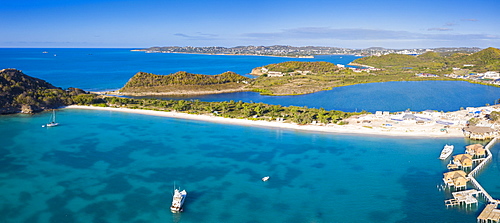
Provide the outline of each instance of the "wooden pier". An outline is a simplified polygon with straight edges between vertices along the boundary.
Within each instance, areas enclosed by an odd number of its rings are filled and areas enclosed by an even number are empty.
[[[452,199],[445,200],[445,205],[448,206],[453,206],[465,204],[466,206],[479,203],[476,197],[477,197],[480,192],[474,189],[470,189],[472,190],[461,191],[452,193],[453,197]]]
[[[497,209],[498,204],[488,204],[485,208],[480,214],[477,218],[477,221],[480,223],[487,223],[494,222],[498,223],[500,219],[500,209]]]
[[[500,201],[493,198],[481,185],[474,177],[492,158],[492,154],[490,150],[491,146],[496,143],[497,139],[498,138],[494,138],[493,140],[488,143],[485,147],[486,152],[488,156],[480,163],[469,173],[467,177],[472,183],[475,188],[487,199],[489,203],[486,207],[477,218],[477,221],[481,223],[488,223],[493,222],[500,223],[500,209],[497,209],[498,205]]]
[[[466,206],[478,203],[477,197],[481,194],[487,199],[488,203],[486,207],[477,218],[478,223],[500,223],[500,209],[496,209],[500,203],[500,201],[493,198],[482,186],[474,177],[486,164],[492,160],[492,154],[490,150],[491,146],[495,144],[498,138],[496,137],[487,144],[484,148],[486,152],[486,158],[473,159],[473,162],[479,162],[479,164],[466,175],[466,179],[471,182],[476,189],[462,191],[452,192],[453,198],[451,199],[445,200],[445,206],[460,206],[464,204]],[[451,174],[459,171],[455,170],[444,174],[443,180],[448,187],[451,177],[446,177]],[[452,167],[449,163],[448,168],[451,169],[456,169]]]

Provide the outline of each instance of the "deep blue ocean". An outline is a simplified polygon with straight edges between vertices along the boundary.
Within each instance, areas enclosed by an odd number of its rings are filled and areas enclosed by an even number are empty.
[[[223,124],[116,112],[64,109],[57,112],[60,126],[53,128],[41,128],[49,119],[51,112],[28,115],[21,114],[0,116],[0,216],[1,222],[237,222],[473,222],[484,206],[484,200],[471,208],[446,208],[443,200],[451,197],[450,191],[439,190],[447,163],[437,159],[444,144],[455,144],[455,154],[463,153],[466,145],[474,143],[463,138],[413,138],[343,135]],[[149,54],[121,49],[0,49],[0,68],[15,68],[64,88],[71,86],[91,90],[117,89],[139,70],[163,74],[184,70],[195,73],[215,74],[230,70],[244,75],[254,67],[289,60],[285,58],[241,56],[220,56],[173,54]],[[383,104],[379,110],[392,110],[391,103],[399,103],[398,108],[448,110],[442,105],[449,101],[452,107],[481,106],[500,97],[499,91],[495,88],[461,82],[429,82],[385,83],[337,88],[334,96],[322,92],[305,96],[283,97],[259,97],[274,103],[327,107],[341,110],[346,103],[346,109],[375,109],[361,107],[367,104]],[[500,144],[496,144],[492,151],[495,159],[476,177],[493,197],[500,198],[499,162]],[[169,209],[174,184],[188,191],[184,213],[172,214]],[[349,56],[327,56],[315,59],[346,64],[355,57]],[[240,94],[236,100],[258,100],[254,94]],[[228,95],[206,96],[204,100],[221,100]],[[345,100],[358,92],[355,102]],[[380,97],[371,92],[383,92],[387,97]],[[261,178],[270,175],[270,180],[262,183]]]

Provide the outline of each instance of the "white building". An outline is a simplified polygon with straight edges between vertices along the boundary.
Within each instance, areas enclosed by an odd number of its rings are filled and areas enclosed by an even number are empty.
[[[485,79],[496,79],[500,78],[500,73],[499,73],[495,71],[490,71],[486,72],[482,74],[484,80]]]

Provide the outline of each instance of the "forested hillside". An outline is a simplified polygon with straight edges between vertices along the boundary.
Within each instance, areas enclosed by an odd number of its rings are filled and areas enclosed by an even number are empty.
[[[500,71],[500,51],[499,49],[491,47],[472,54],[457,53],[449,55],[444,55],[434,52],[429,52],[416,56],[400,54],[391,54],[380,56],[373,56],[356,59],[353,63],[368,65],[387,70],[394,70],[411,69],[418,72],[431,72],[439,74],[442,73],[450,73],[453,67],[467,69],[473,72]]]
[[[250,78],[245,77],[232,72],[227,72],[216,75],[211,75],[193,74],[181,71],[168,75],[159,75],[143,72],[139,72],[132,77],[120,91],[121,93],[128,94],[190,94],[204,92],[217,93],[220,91],[241,91],[241,89]]]
[[[339,69],[335,64],[328,62],[307,62],[291,61],[287,61],[289,62],[285,62],[274,64],[270,64],[263,67],[267,68],[270,71],[282,72],[284,73],[288,72],[301,71],[310,71],[311,73],[320,74],[331,73],[339,70]]]
[[[30,113],[76,103],[94,102],[95,95],[90,95],[79,89],[73,88],[66,90],[58,88],[43,80],[28,76],[16,69],[4,69],[0,71],[0,114],[17,113],[17,112]]]

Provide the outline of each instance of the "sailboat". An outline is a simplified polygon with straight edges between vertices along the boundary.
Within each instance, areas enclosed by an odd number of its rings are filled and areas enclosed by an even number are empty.
[[[53,112],[53,113],[51,117],[51,122],[47,124],[46,123],[46,127],[54,127],[59,125],[60,124],[56,122],[56,114],[54,109]],[[43,125],[42,127],[44,127]]]

